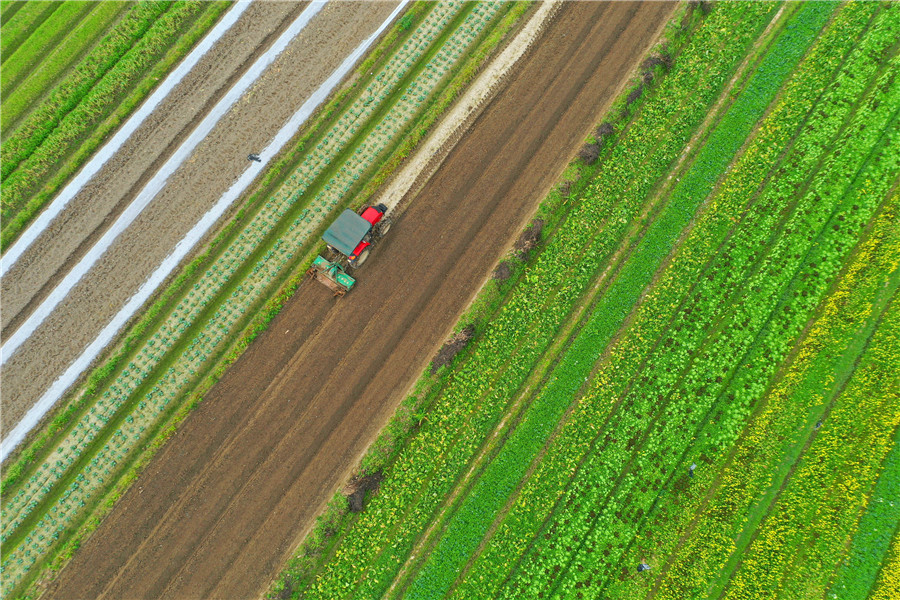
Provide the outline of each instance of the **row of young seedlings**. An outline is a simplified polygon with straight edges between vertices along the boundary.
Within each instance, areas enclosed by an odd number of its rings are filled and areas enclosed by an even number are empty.
[[[306,595],[310,597],[340,597],[358,590],[354,587],[361,578],[364,586],[386,586],[413,542],[453,484],[475,450],[502,413],[506,403],[539,358],[590,279],[589,269],[568,269],[583,256],[607,255],[615,243],[615,235],[595,236],[596,219],[620,210],[596,198],[578,208],[529,271],[526,283],[491,322],[469,361],[453,376],[444,394],[430,412],[428,420],[388,473],[379,492],[342,543],[340,554],[328,565]],[[739,45],[734,57],[742,53],[748,37],[722,36],[715,24],[724,22],[717,16],[703,32],[698,41]],[[755,13],[760,20],[769,7],[736,6],[723,14],[739,21]],[[691,69],[692,84],[702,80],[701,91],[716,77],[716,70]],[[683,135],[682,128],[660,127],[652,130],[662,137]],[[646,151],[621,154],[625,164],[648,157]],[[652,147],[655,139],[644,131],[632,141],[636,147],[643,142]],[[625,187],[632,181],[634,171],[624,168],[620,171]],[[694,128],[702,119],[702,109],[694,112]],[[642,199],[629,211],[638,211]],[[689,122],[682,126],[690,132]]]
[[[137,388],[144,383],[154,367],[166,356],[170,348],[178,344],[180,338],[212,303],[229,279],[263,242],[296,201],[302,198],[307,187],[295,187],[290,177],[288,183],[279,189],[244,230],[186,295],[138,354],[137,360],[130,363],[104,393],[87,421],[89,430],[102,425],[104,419],[108,419]],[[256,282],[250,281],[234,290],[231,295],[232,303],[240,313],[240,299],[256,289]],[[63,447],[73,445],[80,449],[89,445],[94,439],[89,435],[76,436],[81,428],[75,426],[76,437],[63,443]],[[302,214],[302,220],[312,223],[314,212],[322,213],[320,207]],[[4,519],[5,523],[1,531],[5,535],[16,525],[15,521]],[[4,511],[13,511],[20,505],[14,500],[4,505]],[[65,468],[78,457],[73,455],[63,459]],[[23,498],[29,495],[26,487],[18,493]],[[54,481],[38,480],[34,482],[43,486]],[[425,20],[425,31],[430,31],[431,20]],[[199,340],[194,340],[190,352],[198,345]],[[253,268],[258,274],[262,264],[258,264]],[[226,315],[230,309],[233,316],[235,309],[225,307]],[[360,164],[360,158],[350,164]]]
[[[461,583],[456,592],[457,597],[466,597],[470,594],[477,595],[482,586],[503,580],[508,573],[510,566],[536,533],[536,528],[542,521],[540,506],[547,512],[558,494],[554,491],[562,489],[569,476],[569,466],[576,463],[577,459],[571,454],[550,466],[547,459],[542,460],[542,468],[547,478],[546,484],[530,494],[527,487],[523,493],[530,495],[518,502],[513,512],[501,525],[497,533],[488,543],[482,556],[477,558],[467,579]],[[560,411],[565,409],[571,396],[577,390],[557,390],[558,393],[545,395],[541,400],[541,404],[558,403]],[[564,359],[559,367],[567,373],[554,376],[554,381],[581,381],[585,374],[573,375],[577,368],[563,369],[568,361]],[[589,365],[594,361],[590,356],[580,354],[568,360],[571,366],[580,362]],[[591,340],[603,340],[609,333],[600,334],[589,325],[585,330]],[[530,456],[518,455],[509,463],[528,462]],[[608,364],[614,371],[620,363],[620,356]],[[500,456],[494,459],[492,463],[501,462],[505,449]],[[769,148],[768,144],[762,143],[762,148]],[[539,411],[546,411],[545,407],[539,407]],[[577,341],[573,346],[573,350],[578,347]],[[481,509],[472,509],[476,514]],[[656,310],[649,313],[656,316]],[[492,464],[487,471],[494,469]],[[527,444],[528,435],[524,435]],[[517,509],[523,512],[517,515]],[[525,417],[526,424],[530,418]],[[681,276],[678,281],[685,280]],[[763,162],[767,167],[769,162]]]
[[[4,504],[3,539],[9,539],[51,493],[56,483],[68,477],[68,468],[96,445],[95,440],[107,431],[104,427],[144,384],[148,383],[156,367],[208,309],[216,303],[217,295],[229,282],[231,276],[254,252],[302,197],[306,188],[290,189],[290,179],[177,306],[173,312],[97,403],[14,497]],[[337,177],[324,187],[288,226],[286,231],[257,261],[244,279],[206,322],[203,330],[188,344],[180,358],[160,377],[127,417],[123,429],[132,435],[114,435],[110,442],[95,452],[93,459],[115,471],[123,455],[135,448],[145,432],[152,430],[166,412],[170,402],[180,397],[237,329],[246,311],[258,302],[264,293],[292,265],[295,249],[312,241],[310,234],[319,228],[330,211],[358,178],[370,168],[390,140],[384,138],[377,144],[363,144],[365,151],[354,153],[344,164]],[[501,7],[496,3],[463,23],[450,39],[471,38],[470,31],[485,27]],[[417,114],[406,107],[407,102],[399,101],[388,114],[393,120],[383,119],[382,126],[393,124],[395,139]],[[84,500],[91,499],[108,481],[100,476],[86,484],[78,481],[70,483],[68,494]],[[442,64],[441,77],[463,55],[464,47],[457,45],[437,53],[436,60]],[[426,89],[418,79],[413,84],[431,94],[441,80],[432,76]],[[54,526],[49,520],[41,519],[35,526],[35,531]],[[4,561],[4,567],[16,557],[11,556]]]
[[[572,488],[558,508],[549,528],[551,539],[534,547],[531,561],[523,563],[521,583],[530,590],[544,581],[538,591],[556,594],[574,593],[575,585],[602,585],[612,574],[619,555],[638,530],[643,517],[657,499],[661,483],[668,480],[688,453],[698,457],[697,451],[690,452],[700,424],[709,427],[702,439],[721,430],[722,423],[705,420],[718,406],[736,404],[763,393],[763,384],[784,355],[788,341],[801,330],[829,279],[841,265],[841,261],[819,263],[804,274],[802,261],[807,251],[834,257],[837,247],[846,246],[871,213],[864,210],[852,214],[846,205],[850,232],[832,231],[830,219],[837,203],[848,202],[847,183],[859,169],[866,154],[846,163],[847,171],[835,171],[827,183],[818,184],[804,199],[812,218],[796,213],[773,244],[766,244],[768,230],[736,248],[737,253],[699,281],[670,331],[655,338],[660,343],[618,404],[620,408],[601,426],[608,438],[594,441],[596,448],[580,466]],[[812,289],[776,308],[775,303],[796,275]],[[761,261],[752,249],[763,245],[772,248]],[[739,258],[743,248],[750,263],[743,268],[732,259]],[[721,290],[736,290],[737,297],[728,302]],[[601,407],[617,401],[614,397],[600,398]],[[552,544],[558,550],[538,556]],[[568,447],[570,441],[563,437],[559,447]],[[730,309],[722,315],[718,307],[723,304]]]

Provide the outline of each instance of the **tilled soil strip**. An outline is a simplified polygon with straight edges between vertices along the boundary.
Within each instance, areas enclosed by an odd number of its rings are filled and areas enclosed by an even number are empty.
[[[274,158],[316,108],[333,90],[371,45],[404,8],[409,0],[398,3],[394,10],[382,23],[380,27],[361,43],[307,100],[279,131],[259,155],[259,161],[251,162],[238,179],[216,203],[176,245],[174,249],[103,329],[97,337],[50,387],[3,441],[0,459],[5,458],[9,453],[43,417],[96,358],[213,226],[241,195],[258,175],[264,171],[270,159]]]
[[[82,281],[59,308],[10,360],[4,369],[5,391],[16,390],[16,397],[4,397],[3,425],[16,422],[46,387],[49,377],[34,373],[62,372],[146,279],[173,247],[233,182],[234,175],[246,169],[248,152],[257,150],[276,133],[288,118],[333,70],[347,52],[375,29],[394,8],[394,3],[371,3],[357,4],[341,2],[328,5],[275,62],[256,85],[197,149],[194,155],[171,178],[168,185],[138,218],[128,234],[116,241],[102,261]],[[269,6],[282,7],[287,3],[261,3]]]

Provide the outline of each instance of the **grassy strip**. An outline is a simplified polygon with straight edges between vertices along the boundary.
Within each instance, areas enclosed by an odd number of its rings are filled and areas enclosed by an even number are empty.
[[[865,600],[875,585],[878,573],[888,555],[892,538],[897,534],[900,521],[900,428],[894,436],[893,445],[885,461],[884,467],[868,500],[867,508],[860,521],[857,533],[853,538],[847,557],[838,565],[836,577],[829,587],[828,598],[840,598],[844,600]]]
[[[28,37],[10,57],[10,61],[0,74],[0,94],[3,98],[4,113],[9,112],[7,108],[11,93],[64,39],[81,26],[82,20],[95,8],[96,4],[69,0],[60,4],[59,8]],[[4,114],[4,123],[14,122],[19,118],[18,114]]]
[[[4,5],[4,11],[0,18],[3,22],[0,26],[0,55],[4,63],[44,20],[54,11],[61,6],[60,2],[39,0],[34,0],[27,2],[9,2]]]
[[[3,131],[2,156],[0,163],[0,175],[5,180],[13,170],[39,146],[50,132],[57,127],[59,122],[70,110],[76,106],[99,78],[121,58],[168,7],[166,3],[156,1],[134,5],[115,30],[106,35],[92,53],[75,68],[21,124],[12,123],[4,114],[0,116],[0,127]],[[19,114],[14,107],[5,107]]]
[[[23,74],[24,79],[11,81],[9,90],[3,92],[3,113],[19,113],[6,115],[11,122],[18,121],[22,115],[22,111],[26,112],[38,105],[40,100],[76,61],[81,60],[101,36],[105,35],[111,26],[129,8],[126,2],[111,1],[94,4],[78,2],[75,3],[94,7],[76,26],[64,25],[63,29],[68,32],[65,38],[57,45],[48,47],[43,39],[34,47],[27,47],[33,53],[32,60],[39,68]],[[48,19],[41,28],[30,40],[39,34],[54,19]],[[22,46],[16,54],[20,54],[26,49],[27,44]]]
[[[161,78],[178,63],[212,26],[229,4],[226,0],[203,3],[203,11],[187,29],[183,28],[172,46],[151,66],[145,65],[142,70],[131,73],[132,77],[140,75],[139,79],[126,84],[124,80],[109,79],[102,87],[108,91],[119,90],[116,104],[107,103],[111,98],[105,99],[106,113],[102,114],[83,115],[94,123],[90,129],[79,129],[76,117],[69,118],[71,129],[56,138],[56,147],[47,149],[43,155],[44,163],[52,156],[60,156],[47,165],[44,177],[28,183],[27,175],[20,184],[28,184],[28,190],[21,195],[10,199],[18,208],[4,206],[2,231],[0,235],[0,249],[5,251],[26,226],[90,157],[112,131],[116,129],[149,94]],[[164,41],[166,36],[162,35],[156,41]],[[122,90],[123,84],[132,87]],[[86,108],[85,113],[91,112]]]
[[[610,252],[604,245],[615,243],[615,236],[599,240],[592,234],[588,237],[581,218],[590,222],[592,232],[598,219],[597,207],[587,204],[585,215],[572,223],[570,232],[552,243],[562,251],[541,253],[541,268],[528,277],[529,284],[540,289],[531,289],[509,301],[485,333],[472,360],[453,377],[458,381],[443,393],[441,403],[433,407],[427,425],[422,427],[382,484],[382,490],[360,519],[354,534],[354,545],[343,545],[341,559],[329,566],[316,585],[314,594],[330,598],[348,577],[354,580],[364,573],[366,584],[386,585],[397,565],[408,553],[412,538],[429,522],[435,506],[451,489],[468,460],[500,416],[498,412],[551,340],[566,311],[555,308],[570,306],[596,270],[578,264],[576,273],[570,272],[572,255],[592,257],[598,262]],[[586,243],[601,245],[595,251],[583,250]],[[623,167],[623,176],[630,182],[630,169]],[[373,552],[383,547],[381,556],[372,557]],[[723,83],[717,72],[711,78]],[[564,294],[558,294],[561,284],[565,287]]]
[[[2,19],[4,23],[10,19],[25,3],[24,0],[0,0],[0,19]]]

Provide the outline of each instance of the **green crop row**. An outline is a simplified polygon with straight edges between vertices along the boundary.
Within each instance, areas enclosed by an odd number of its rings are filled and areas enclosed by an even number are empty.
[[[752,531],[756,524],[746,517],[758,511],[753,506],[765,506],[786,475],[787,465],[791,464],[828,404],[829,393],[834,394],[850,374],[857,359],[891,295],[882,285],[885,269],[897,271],[891,264],[900,239],[895,230],[896,216],[883,210],[868,240],[861,246],[835,292],[831,294],[789,367],[764,397],[765,404],[752,419],[735,447],[702,467],[690,486],[678,486],[677,495],[662,499],[659,507],[643,527],[640,541],[630,549],[627,564],[635,564],[644,556],[667,557],[654,578],[632,578],[617,582],[605,590],[615,597],[642,597],[653,587],[659,598],[680,598],[704,595],[718,571],[723,570],[727,557],[736,555],[741,530]],[[847,348],[838,367],[827,348]],[[822,381],[831,382],[825,390]]]
[[[30,221],[107,138],[149,94],[164,75],[179,62],[216,21],[220,14],[230,6],[226,1],[204,2],[203,10],[197,18],[177,35],[173,33],[169,36],[175,43],[151,66],[140,72],[140,78],[132,81],[131,87],[119,98],[109,114],[97,119],[93,127],[81,131],[77,142],[66,147],[61,145],[74,130],[64,131],[56,139],[56,145],[38,147],[38,153],[51,154],[60,153],[61,158],[52,165],[49,171],[26,192],[24,197],[10,199],[18,208],[2,209],[2,232],[0,236],[0,250],[5,250]],[[151,42],[142,40],[138,42],[146,50],[153,50],[153,46],[166,38],[163,34]],[[107,88],[118,84],[107,74],[101,83]],[[119,74],[128,78],[128,67],[116,65],[112,69],[122,69]],[[125,14],[117,23],[115,29],[119,29],[129,15]],[[74,127],[77,120],[70,115],[64,119]],[[89,61],[103,40],[84,58]],[[166,25],[157,22],[154,27],[157,31]],[[181,19],[179,10],[172,18]],[[77,105],[76,110],[88,110]],[[19,184],[27,184],[27,179]]]
[[[804,127],[811,141],[797,140],[795,147],[795,159],[790,159],[786,165],[778,170],[788,175],[793,174],[798,182],[790,185],[798,185],[814,167],[824,151],[830,150],[841,141],[832,138],[853,103],[847,99],[852,98],[851,79],[861,74],[871,73],[871,65],[868,69],[860,60],[873,46],[864,42],[863,48],[856,51],[853,58],[843,67],[840,81],[845,84],[836,90],[846,89],[848,94],[829,95],[827,99],[813,100],[807,104],[818,108]],[[677,540],[679,528],[688,528],[685,524],[679,525],[684,518],[690,521],[693,513],[679,505],[678,509],[673,506],[674,515],[661,514],[644,540],[655,552],[666,554],[668,546]],[[704,578],[709,572],[706,560],[687,560],[677,566],[679,575],[671,578],[661,590],[663,597],[683,597],[698,593],[699,591],[676,587],[666,594],[667,585],[677,586],[697,584],[702,590]],[[706,526],[698,536],[698,548],[716,548],[724,540],[731,544],[732,534],[722,533],[721,539],[713,542],[712,535],[719,535],[716,527]],[[785,185],[790,183],[791,177],[781,179],[773,190],[778,196],[789,197],[791,192]],[[636,582],[624,583],[622,593],[627,596],[636,596],[637,592],[631,586],[641,586]],[[761,356],[752,360],[764,363],[775,363],[771,357]],[[735,213],[735,207],[723,210],[725,216]],[[864,59],[878,63],[877,54]],[[722,522],[728,524],[734,522],[727,517]],[[776,212],[777,203],[768,210]],[[770,474],[764,471],[760,474],[765,477]],[[752,492],[748,491],[748,498],[753,498]],[[746,195],[752,192],[737,190]],[[751,370],[751,380],[756,374]],[[678,498],[684,496],[683,489]],[[852,36],[847,42],[855,41]],[[866,126],[863,118],[861,126]],[[725,505],[731,508],[731,502]],[[718,204],[715,210],[720,211]],[[840,52],[836,54],[839,60]],[[779,455],[780,450],[774,454]]]
[[[172,404],[227,346],[228,338],[246,321],[271,284],[294,265],[294,253],[309,242],[326,217],[362,174],[367,172],[389,142],[399,137],[417,113],[411,108],[435,91],[447,72],[503,6],[498,2],[468,9],[461,2],[436,5],[414,33],[322,139],[305,160],[224,251],[90,409],[3,507],[3,538],[10,551],[3,560],[4,569],[10,570],[9,585],[17,586],[53,542],[113,480],[135,450],[169,412]],[[417,62],[438,40],[441,44],[422,67]],[[366,124],[363,114],[381,117],[376,123]],[[361,127],[366,137],[352,135],[356,127]],[[329,171],[327,166],[336,158],[343,160]],[[403,75],[412,69],[418,73],[411,80]],[[457,22],[449,36],[440,32]],[[402,95],[396,87],[402,82],[407,93]],[[464,18],[453,20],[462,9]]]
[[[416,533],[425,527],[436,507],[501,414],[506,403],[553,338],[564,317],[591,280],[597,264],[614,249],[625,228],[626,214],[640,210],[652,184],[642,181],[643,193],[635,194],[633,206],[609,205],[599,201],[580,205],[526,276],[528,285],[516,292],[488,327],[468,363],[453,376],[438,404],[430,410],[429,419],[386,475],[380,492],[342,543],[339,555],[328,565],[306,597],[335,597],[350,594],[366,597],[385,587],[408,552]],[[763,25],[772,7],[736,5],[717,16],[697,34],[696,53],[673,78],[690,78],[692,85],[674,89],[691,89],[690,98],[701,100],[685,115],[675,103],[661,103],[645,117],[657,127],[652,130],[660,139],[644,134],[614,148],[618,158],[608,164],[620,166],[605,175],[626,189],[633,183],[633,173],[652,165],[664,172],[683,143],[681,137],[698,125],[709,103],[716,97],[757,29],[745,29],[744,37],[722,34],[716,24],[740,21]],[[696,69],[693,60],[700,64],[700,48],[717,47],[726,44],[728,59],[712,70]],[[603,237],[592,234],[597,222],[611,220],[618,229]],[[645,145],[670,151],[657,160],[643,149]],[[584,257],[595,262],[572,270],[571,265]],[[363,576],[361,589],[352,587]]]
[[[865,443],[853,451],[850,443],[838,453],[832,436],[818,436],[797,474],[793,476],[786,491],[755,534],[756,538],[743,554],[738,571],[725,588],[726,597],[742,597],[746,589],[765,597],[777,590],[795,598],[808,585],[817,588],[827,582],[816,579],[825,576],[823,566],[831,569],[845,549],[846,540],[839,537],[856,525],[859,505],[865,494],[858,494],[859,486],[868,487],[875,465],[880,465],[900,418],[900,412],[887,416],[880,415],[890,404],[890,395],[875,405],[869,405],[854,398],[848,401],[842,393],[838,403],[850,402],[850,407],[832,409],[826,422],[837,427],[844,410],[853,412],[846,422]],[[861,146],[841,153],[840,161],[846,164],[864,154],[871,140],[881,136],[882,150],[869,158],[865,171],[853,179],[852,191],[840,212],[826,222],[828,233],[836,240],[811,257],[803,275],[809,280],[826,276],[839,268],[841,258],[858,230],[857,218],[875,210],[896,181],[896,174],[900,164],[900,155],[894,149],[899,131],[897,119],[900,108],[900,92],[890,90],[897,87],[894,80],[900,60],[896,57],[888,65],[888,72],[879,81],[874,96],[862,109],[871,113],[864,125],[874,130],[858,130],[852,140]],[[772,535],[773,527],[792,519],[796,530],[789,535]],[[828,531],[823,533],[807,526],[827,512]],[[824,184],[816,191],[825,199],[843,183]],[[809,467],[812,462],[821,487],[813,491],[809,484]],[[792,308],[809,300],[798,294],[790,299]],[[828,178],[847,178],[848,173],[835,168]],[[841,473],[842,479],[829,486],[835,473]],[[887,121],[879,112],[884,106],[888,107]],[[819,502],[812,502],[810,494],[820,494]],[[806,500],[791,499],[794,494]],[[827,426],[822,432],[833,431]],[[838,494],[829,498],[829,492]]]
[[[877,580],[867,600],[894,600],[900,596],[900,534],[895,534],[888,555],[883,564]]]
[[[460,596],[470,593],[477,595],[476,587],[486,582],[503,580],[503,573],[497,570],[508,566],[523,549],[541,521],[538,510],[541,505],[547,511],[568,478],[571,465],[578,464],[577,453],[570,453],[551,463],[551,456],[544,456],[540,470],[552,476],[545,485],[537,488],[515,506],[508,520],[501,525],[498,534],[489,543],[484,553],[472,567],[472,584],[464,581],[460,589]],[[757,172],[749,182],[745,180],[743,186],[737,186],[733,178],[747,169],[739,163],[734,170],[734,176],[723,182],[723,187],[730,188],[731,196],[740,208],[748,191],[744,188],[752,189],[770,167],[770,152],[778,153],[777,142],[769,136],[753,146],[758,150],[763,150],[763,155],[755,157],[752,166]],[[724,234],[728,230],[727,226],[716,236],[705,230],[696,236],[695,242],[708,253],[714,251],[715,245],[710,246],[711,241]],[[622,357],[617,354],[610,361],[610,367],[616,376],[624,378]],[[676,278],[667,277],[667,281],[675,281],[678,289],[684,288],[682,282],[691,280],[691,276],[681,271]],[[582,381],[585,375],[567,372],[555,378],[561,381],[567,380]],[[672,312],[670,308],[664,312],[659,305],[654,303],[652,309],[647,311],[647,315],[652,315],[656,318]],[[636,324],[632,324],[637,339],[656,339]],[[726,209],[722,214],[723,206],[716,202],[713,215],[721,213],[724,224],[731,224],[725,216],[733,213]],[[590,354],[590,350],[584,350],[582,355],[574,358],[581,362],[591,364],[592,360],[583,360]],[[555,394],[557,403],[567,404],[566,396],[569,392]],[[597,415],[592,415],[592,421],[597,424],[586,429],[600,427],[602,420]],[[603,335],[594,335],[588,339],[602,343]],[[664,318],[660,322],[663,331],[668,327],[668,319]],[[587,326],[585,332],[598,333],[595,327]],[[680,292],[675,297],[677,305]],[[607,381],[603,386],[607,386],[611,383]],[[631,412],[632,408],[623,407]],[[692,259],[697,263],[697,256]],[[573,350],[577,347],[573,343]]]
[[[846,600],[865,600],[873,586],[882,563],[889,549],[892,538],[897,533],[900,522],[900,434],[899,428],[873,491],[868,500],[866,511],[860,521],[858,529],[846,558],[840,565],[835,578],[829,587],[828,598]],[[894,256],[900,256],[900,247],[895,247]],[[900,230],[900,224],[894,223],[895,231]]]
[[[747,294],[737,300],[709,340],[703,344],[685,371],[657,374],[657,384],[649,395],[644,386],[636,384],[628,391],[634,414],[658,414],[650,430],[636,438],[630,436],[642,430],[638,422],[632,430],[623,426],[627,416],[606,425],[633,445],[632,464],[607,497],[598,499],[603,507],[594,531],[600,533],[581,544],[611,553],[611,558],[594,558],[601,564],[611,561],[642,522],[642,517],[659,498],[654,486],[673,477],[677,466],[690,457],[708,456],[715,449],[717,438],[730,437],[733,424],[717,415],[726,407],[739,413],[752,398],[759,395],[786,352],[790,341],[800,332],[856,236],[856,228],[864,224],[884,193],[885,171],[890,161],[881,153],[873,162],[866,158],[872,143],[884,149],[884,141],[876,132],[874,140],[870,137],[857,153],[829,174],[827,161],[820,172],[829,176],[816,180],[804,198],[802,213],[795,213],[772,248],[761,269],[746,281]],[[866,180],[847,187],[860,167],[859,160],[865,160],[867,173],[877,180],[882,192],[865,197]],[[663,400],[669,405],[663,413],[655,412],[653,394],[665,394],[665,385],[674,386],[675,394]],[[666,347],[648,362],[655,367],[672,362]],[[645,366],[640,383],[647,377],[653,383],[653,372]],[[879,122],[861,117],[857,122],[864,127]],[[604,480],[603,474],[586,465],[582,468]],[[603,468],[608,469],[610,456],[623,456],[606,454]],[[591,577],[602,582],[602,569]],[[566,510],[573,520],[579,516]],[[858,203],[858,212],[851,208]]]
[[[3,158],[0,164],[0,174],[5,179],[15,170],[19,163],[26,159],[43,141],[50,132],[57,127],[61,119],[79,103],[81,99],[93,86],[144,34],[161,14],[169,8],[169,3],[158,1],[138,4],[133,7],[113,31],[107,34],[96,48],[77,65],[68,76],[51,91],[41,105],[34,108],[23,122],[12,131],[6,113],[7,109],[19,114],[15,107],[4,106],[4,114],[0,119],[0,125],[4,129]]]
[[[45,56],[51,52],[67,36],[78,28],[82,19],[86,17],[94,8],[92,4],[81,2],[63,2],[61,6],[31,34],[10,58],[10,61],[0,75],[0,94],[2,94],[4,105],[9,99],[10,92],[41,63]],[[4,118],[9,117],[4,113]]]
[[[4,99],[3,103],[6,104],[11,91],[28,75],[35,69],[45,56],[65,38],[69,33],[78,28],[80,22],[94,7],[91,3],[71,2],[63,2],[19,47],[13,54],[0,75],[0,94]],[[4,122],[9,123],[8,116],[4,110]]]
[[[0,55],[3,63],[13,53],[50,14],[62,5],[62,2],[34,0],[29,2],[12,3],[2,15],[2,25],[0,25]],[[7,16],[7,12],[16,9],[11,15]],[[18,3],[19,8],[15,8]]]
[[[80,59],[128,8],[127,3],[110,1],[97,4],[78,2],[72,4],[91,7],[91,11],[81,19],[83,11],[76,13],[79,23],[58,23],[55,18],[64,11],[57,11],[18,49],[14,58],[16,69],[3,70],[7,78],[4,83],[3,100],[3,115],[9,129],[14,129],[14,124],[38,104],[40,100],[76,61]],[[64,37],[57,42],[52,39],[53,33],[64,32]]]
[[[547,573],[538,566],[523,564],[520,575],[532,586],[528,591],[535,594],[542,592],[533,586],[540,578],[547,577],[549,586],[557,585],[552,580],[561,575],[565,576],[566,558],[561,565],[555,555],[568,556],[580,547],[586,547],[587,552],[592,552],[595,544],[571,543],[572,537],[577,538],[586,534],[580,532],[586,529],[590,534],[600,531],[602,527],[595,528],[594,524],[603,525],[603,515],[597,516],[597,520],[587,519],[587,514],[596,508],[598,513],[603,505],[599,498],[595,501],[590,499],[597,493],[601,493],[606,484],[599,484],[608,480],[616,483],[616,470],[640,442],[652,449],[654,445],[652,440],[642,440],[644,428],[653,426],[652,422],[648,425],[644,419],[654,413],[652,408],[655,403],[663,400],[666,389],[670,389],[675,382],[674,376],[684,367],[676,366],[688,359],[691,355],[690,346],[703,340],[705,328],[700,322],[696,327],[700,336],[694,339],[688,335],[691,331],[690,326],[669,331],[670,338],[656,350],[661,356],[661,360],[650,368],[645,368],[644,372],[648,374],[640,380],[640,388],[629,391],[624,402],[620,404],[612,422],[603,423],[603,418],[595,414],[591,420],[594,425],[582,422],[580,427],[572,426],[571,432],[582,437],[582,441],[587,433],[590,440],[591,430],[600,427],[616,433],[607,437],[602,446],[601,460],[592,456],[590,464],[579,466],[580,478],[586,478],[586,483],[570,492],[568,505],[577,502],[579,509],[572,514],[563,508],[559,509],[568,524],[569,519],[576,524],[569,527],[559,527],[560,532],[555,532],[556,524],[551,525],[549,535],[550,545],[555,551],[545,552],[537,562],[552,563],[552,569]],[[627,264],[620,276],[620,281],[616,283],[607,296],[602,298],[595,311],[595,317],[585,326],[582,335],[587,335],[586,339],[597,343],[598,349],[591,349],[590,345],[577,342],[572,346],[572,365],[576,361],[588,364],[587,371],[582,367],[582,375],[576,379],[580,382],[590,371],[590,366],[594,361],[590,357],[601,350],[609,336],[617,326],[615,322],[619,320],[618,311],[604,310],[607,299],[628,290],[635,282],[624,279],[629,273]],[[740,269],[730,265],[728,269],[724,269],[718,274],[726,276],[724,281],[716,281],[706,293],[697,292],[693,300],[702,304],[697,307],[695,314],[687,313],[686,325],[707,313],[711,308],[718,308],[715,295],[709,292],[723,293],[734,287],[737,279],[733,275],[736,270],[739,278]],[[722,128],[729,127],[729,131],[733,134],[735,129],[729,117],[737,115],[741,118],[747,118],[746,105],[743,101],[746,97],[753,98],[752,102],[757,102],[760,96],[764,97],[774,95],[774,88],[764,93],[752,80],[748,88],[738,99],[729,115],[724,118]],[[759,71],[765,73],[766,67],[774,61],[780,64],[785,57],[778,52],[780,46],[777,41],[775,48],[764,60]],[[668,221],[674,219],[665,212],[651,226],[651,230],[642,243],[652,240],[653,227],[666,227],[671,225]],[[716,142],[725,139],[724,144],[730,143],[728,138],[717,138],[714,133],[706,149],[718,156],[721,149]],[[565,474],[579,464],[579,460],[573,460],[569,460],[556,463]],[[548,403],[555,396],[564,399],[572,391],[557,389],[551,397],[554,390],[548,388]],[[579,367],[571,366],[569,370],[574,372],[561,374],[555,380],[575,379]],[[692,169],[698,169],[702,172],[709,167],[703,164],[705,158],[702,153]],[[547,543],[536,544],[533,551],[532,562],[536,560],[537,553],[546,549]],[[646,262],[649,253],[639,248],[633,255]],[[572,448],[572,440],[558,443],[558,447],[566,451]],[[542,460],[542,466],[548,462],[553,454],[552,448]],[[769,77],[763,80],[770,85],[778,85],[777,79]],[[631,303],[635,301],[642,286],[638,286],[633,293]],[[682,182],[693,183],[690,171]],[[678,198],[678,189],[670,200],[673,204]],[[663,376],[657,375],[654,369],[663,371]],[[595,469],[590,467],[592,462],[598,462]],[[760,112],[765,107],[757,104],[757,108]],[[705,196],[706,192],[696,194],[701,198]],[[611,474],[608,478],[602,474],[607,471]],[[679,218],[677,214],[674,218],[677,224]],[[605,460],[609,456],[613,456],[612,460]],[[584,489],[585,484],[592,489]],[[679,416],[676,410],[673,416]],[[649,394],[644,389],[652,390]],[[585,499],[579,494],[586,494]],[[563,469],[562,464],[568,465]]]
[[[441,552],[448,553],[452,551],[455,560],[465,560],[481,539],[475,532],[485,532],[505,498],[518,484],[524,472],[542,446],[545,440],[589,373],[594,360],[591,356],[603,349],[606,340],[620,321],[614,319],[603,319],[606,331],[595,323],[586,324],[582,333],[563,357],[548,383],[525,414],[520,425],[512,434],[497,457],[486,467],[485,472],[448,528],[432,557],[429,565],[436,574],[446,569],[448,561],[452,566],[454,561],[441,556]],[[498,563],[507,566],[517,557],[519,548],[494,544],[490,548],[496,559],[474,564],[470,573],[479,588],[489,581],[499,582],[503,576],[498,570]],[[460,587],[459,594],[476,593],[465,580]],[[429,576],[427,566],[422,579]],[[489,573],[482,573],[481,568],[489,569]],[[602,308],[595,315],[602,313]]]
[[[819,597],[836,563],[833,559],[845,552],[849,529],[855,526],[874,472],[890,449],[895,430],[900,423],[896,391],[899,381],[895,361],[900,349],[900,305],[893,303],[886,313],[858,367],[773,508],[766,517],[724,591],[724,598],[810,597],[810,591],[819,590]]]

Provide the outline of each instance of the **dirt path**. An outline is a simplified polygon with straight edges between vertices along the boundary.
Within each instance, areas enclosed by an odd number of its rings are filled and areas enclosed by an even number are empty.
[[[305,283],[269,328],[223,378],[169,444],[165,446],[52,587],[51,597],[251,598],[267,585],[323,502],[331,497],[432,355],[466,305],[597,120],[603,106],[672,8],[668,3],[568,3],[495,101],[491,103],[405,212],[366,265],[353,292],[337,303],[322,285]],[[592,24],[609,24],[597,33]]]
[[[198,219],[208,210],[246,167],[248,152],[258,151],[359,42],[374,31],[395,6],[394,2],[363,3],[337,2],[328,4],[298,36],[171,177],[163,190],[46,320],[3,366],[2,429],[7,432],[92,340]],[[173,93],[173,97],[136,132],[134,138],[113,158],[38,241],[18,261],[3,280],[3,334],[8,337],[90,247],[202,117],[254,60],[306,6],[280,2],[255,2],[197,69]]]

